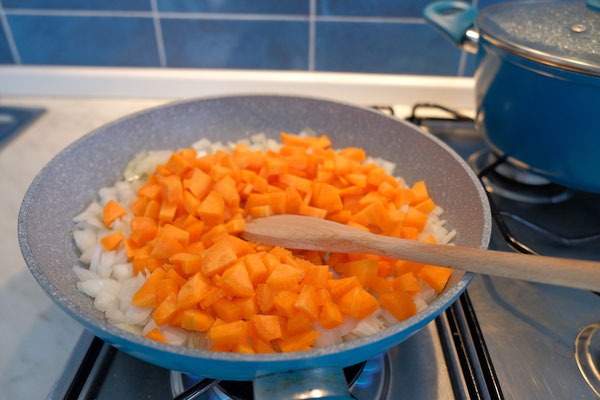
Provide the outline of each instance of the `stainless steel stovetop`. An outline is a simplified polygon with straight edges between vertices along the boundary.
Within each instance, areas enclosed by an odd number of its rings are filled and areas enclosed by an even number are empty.
[[[431,324],[387,353],[354,368],[349,374],[352,381],[351,392],[356,399],[591,399],[598,397],[579,369],[583,368],[589,381],[598,387],[600,376],[596,368],[600,347],[596,335],[587,340],[581,335],[576,358],[576,338],[586,326],[592,325],[587,332],[594,333],[595,323],[600,322],[600,296],[590,292],[500,278],[476,276],[465,295]],[[49,398],[88,399],[225,399],[227,394],[234,398],[251,398],[250,384],[222,383],[186,376],[151,365],[120,352],[86,332],[80,340],[62,374],[50,393]],[[569,191],[558,203],[537,204],[518,202],[491,193],[492,199],[507,228],[521,245],[545,255],[600,260],[600,195]],[[467,120],[418,118],[417,122],[426,127],[466,159],[486,146]],[[495,223],[490,249],[512,251]],[[194,385],[207,389],[202,392],[187,390]]]

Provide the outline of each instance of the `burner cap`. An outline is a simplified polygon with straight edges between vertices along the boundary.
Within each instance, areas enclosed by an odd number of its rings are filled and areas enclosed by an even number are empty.
[[[492,170],[483,175],[481,179],[487,190],[489,192],[505,198],[526,203],[537,204],[549,204],[562,202],[570,198],[574,194],[572,190],[563,186],[555,184],[540,176],[522,167],[508,161],[499,164]],[[499,157],[488,149],[483,149],[471,155],[468,160],[471,167],[477,172],[481,171],[487,166],[499,160]]]

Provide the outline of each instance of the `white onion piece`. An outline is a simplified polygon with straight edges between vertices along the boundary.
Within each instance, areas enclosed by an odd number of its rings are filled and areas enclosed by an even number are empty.
[[[419,294],[424,301],[429,304],[432,301],[437,297],[437,292],[430,286],[420,279],[419,280],[420,289]]]
[[[72,270],[76,274],[79,281],[84,281],[96,279],[99,279],[99,276],[95,273],[85,268],[83,268],[77,265],[75,265]]]
[[[144,307],[130,306],[125,313],[126,322],[131,325],[137,325],[144,326],[148,321],[153,310],[153,308],[149,307]]]
[[[94,251],[91,258],[90,265],[90,270],[97,273],[98,266],[100,262],[100,258],[101,256],[102,250],[101,246],[97,246]]]
[[[336,329],[326,330],[327,331],[320,332],[320,336],[315,340],[314,345],[315,348],[321,348],[331,346],[342,342],[342,339],[339,333]]]
[[[351,332],[355,328],[359,321],[355,318],[347,316],[344,316],[344,321],[341,325],[337,327],[341,336],[345,336]]]
[[[150,319],[148,322],[144,327],[142,331],[142,335],[144,336],[154,329],[157,328],[158,328],[158,326],[155,321],[154,318],[150,318]]]
[[[112,273],[112,267],[114,263],[116,254],[114,251],[106,252],[102,251],[99,261],[96,268],[96,271],[101,278],[109,278]]]
[[[114,200],[112,201],[117,201],[117,190],[113,187],[105,187],[100,189],[98,193],[100,200],[100,205],[105,206],[109,201]]]
[[[125,280],[121,282],[121,287],[118,296],[120,300],[120,310],[125,313],[131,306],[132,308],[131,302],[134,295],[144,283],[145,279],[143,275],[141,273],[135,277]]]
[[[141,336],[142,328],[138,326],[134,326],[126,323],[127,322],[122,322],[124,323],[118,323],[114,325],[118,327],[135,335],[140,336]]]
[[[117,193],[118,202],[126,207],[129,207],[136,197],[136,194],[133,189],[130,183],[124,181],[120,181],[115,184],[115,188]]]
[[[109,323],[115,324],[125,322],[125,315],[121,312],[119,308],[112,303],[111,303],[108,308],[105,314],[106,318],[108,319]]]
[[[374,315],[372,314],[358,322],[357,326],[351,332],[359,337],[363,337],[368,336],[375,333],[379,331],[383,328],[383,323]]]
[[[93,298],[97,295],[101,288],[103,284],[101,279],[91,279],[89,280],[77,282],[77,286],[78,290],[84,293]]]
[[[94,202],[90,203],[86,209],[82,212],[73,218],[74,223],[75,222],[79,222],[84,221],[90,217],[98,217],[102,212],[102,207],[99,203],[94,201]]]
[[[188,331],[184,329],[167,325],[165,325],[160,328],[162,334],[169,344],[177,345],[180,346],[185,344],[189,335]]]
[[[110,308],[118,308],[118,300],[116,295],[108,290],[104,290],[104,285],[99,291],[94,301],[94,307],[102,312],[106,312]]]
[[[87,265],[89,265],[93,254],[95,250],[95,247],[92,247],[83,252],[79,258],[80,259],[78,260]]]
[[[83,254],[87,249],[96,245],[96,235],[93,229],[85,229],[83,230],[77,230],[73,231],[73,237],[76,245]]]
[[[419,312],[425,309],[428,305],[427,303],[422,297],[419,293],[418,293],[413,296],[413,300],[416,306],[417,312]]]
[[[125,280],[133,277],[133,268],[131,263],[121,263],[113,266],[112,275],[119,281],[123,281]]]
[[[396,324],[400,322],[396,319],[390,311],[384,308],[383,307],[381,314],[379,318],[384,322],[387,327],[391,326]]]

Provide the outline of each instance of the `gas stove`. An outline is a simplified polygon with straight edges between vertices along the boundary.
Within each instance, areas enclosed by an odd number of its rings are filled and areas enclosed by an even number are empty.
[[[385,354],[344,370],[351,395],[357,399],[506,399],[595,398],[600,394],[600,374],[596,367],[599,355],[600,297],[590,292],[494,277],[476,276],[461,298],[429,325]],[[443,106],[419,103],[407,119],[443,140],[468,162],[479,176],[488,193],[494,216],[494,228],[490,244],[490,249],[596,260],[600,259],[600,195],[572,190],[555,185],[525,171],[518,164],[492,153],[475,130],[472,119]],[[48,398],[81,399],[253,399],[251,382],[225,382],[182,374],[149,364],[118,351],[86,331],[80,339],[61,375],[51,391]],[[380,111],[393,115],[395,107],[379,106]]]

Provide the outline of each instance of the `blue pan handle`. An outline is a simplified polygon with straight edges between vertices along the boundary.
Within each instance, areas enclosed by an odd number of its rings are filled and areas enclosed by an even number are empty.
[[[477,13],[477,9],[466,3],[459,1],[437,1],[426,6],[423,12],[425,18],[427,22],[436,28],[458,45],[461,45],[465,39],[465,34],[474,24]]]
[[[328,367],[292,371],[261,376],[254,378],[253,382],[254,398],[258,400],[285,399],[309,399],[332,400],[352,400],[347,388],[347,383],[342,368]]]

